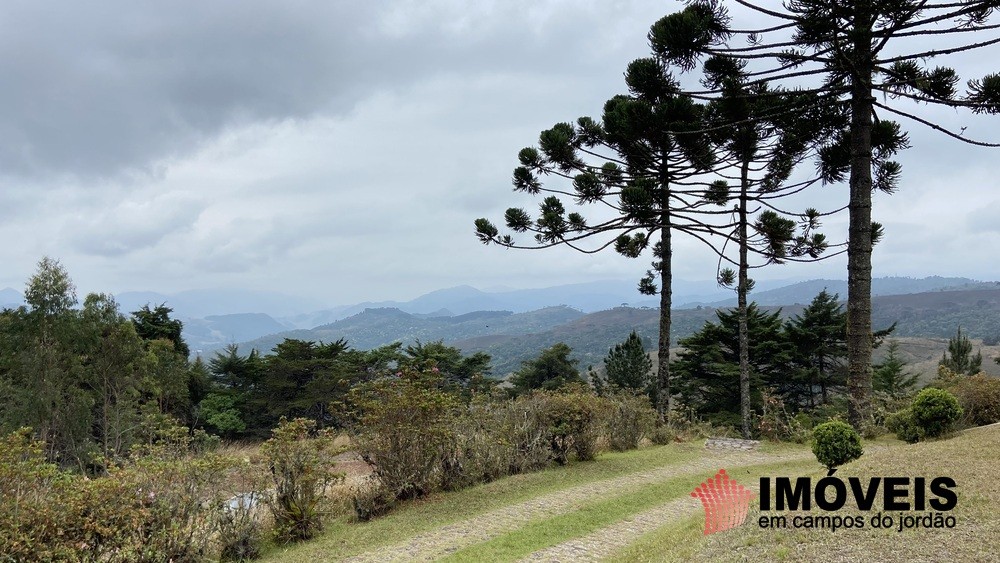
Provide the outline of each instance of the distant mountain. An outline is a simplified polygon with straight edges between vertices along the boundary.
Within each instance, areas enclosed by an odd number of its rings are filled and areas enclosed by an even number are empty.
[[[567,307],[548,307],[536,311],[521,313],[514,313],[510,311],[481,311],[452,316],[429,316],[411,314],[395,308],[381,308],[367,309],[350,317],[309,330],[301,329],[282,332],[251,340],[240,345],[241,349],[248,350],[254,348],[267,353],[286,338],[329,342],[344,338],[355,349],[369,349],[399,341],[410,345],[418,339],[425,342],[440,339],[452,341],[490,335],[518,335],[544,331],[582,316],[583,312]]]
[[[525,313],[513,313],[509,311],[483,311],[454,316],[431,317],[407,313],[395,308],[369,309],[345,319],[311,330],[294,330],[256,339],[241,345],[244,350],[255,347],[266,353],[284,338],[330,341],[345,337],[354,348],[367,349],[397,341],[411,343],[417,339],[428,341],[440,339],[469,353],[482,351],[492,355],[495,375],[503,376],[517,369],[521,362],[537,355],[540,350],[557,342],[564,342],[571,347],[581,369],[601,363],[609,348],[623,340],[631,330],[636,330],[646,343],[648,349],[652,349],[658,334],[658,312],[655,308],[621,306],[587,314],[567,307],[552,307]],[[882,295],[873,298],[873,326],[883,329],[898,321],[895,337],[945,338],[952,335],[960,324],[973,338],[1000,340],[1000,289],[940,290],[902,295]],[[698,330],[707,321],[716,320],[716,307],[701,306],[673,311],[671,340],[674,344]],[[794,305],[762,305],[762,309],[770,311],[780,309],[783,319],[801,313],[804,303],[812,299],[814,294]],[[950,283],[956,279],[941,279],[935,285]]]
[[[232,289],[186,290],[175,294],[165,294],[153,292],[124,292],[114,295],[124,313],[137,310],[148,303],[154,306],[164,303],[174,310],[175,316],[190,318],[202,318],[213,315],[224,315],[240,313],[262,313],[276,317],[285,317],[322,309],[324,304],[315,300],[287,295],[279,292]]]
[[[183,319],[183,335],[191,350],[195,352],[221,348],[228,344],[241,342],[257,338],[262,335],[278,333],[289,329],[290,327],[279,322],[268,315],[261,313],[244,313],[225,315],[213,315],[200,319]]]
[[[8,287],[0,290],[0,309],[7,308],[15,308],[24,304],[23,297],[20,292]]]
[[[1000,289],[1000,282],[983,282],[966,278],[933,276],[924,278],[892,277],[873,278],[872,283],[872,296],[912,294],[927,292],[966,289]],[[807,304],[821,291],[825,289],[829,294],[839,294],[841,299],[847,299],[847,282],[842,280],[818,279],[805,281],[774,289],[752,292],[750,299],[762,305]],[[721,307],[736,306],[736,299],[732,298],[711,303],[712,306]]]

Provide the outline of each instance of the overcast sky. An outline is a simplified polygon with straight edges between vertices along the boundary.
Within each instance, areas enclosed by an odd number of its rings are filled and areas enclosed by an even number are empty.
[[[430,290],[457,285],[524,287],[641,276],[649,264],[608,253],[586,257],[565,249],[531,252],[485,247],[474,237],[473,220],[483,215],[499,221],[507,206],[533,206],[534,199],[511,192],[510,177],[519,148],[535,144],[540,130],[585,114],[598,117],[604,100],[625,90],[621,74],[630,60],[648,54],[648,25],[682,4],[662,1],[514,1],[259,2],[255,0],[150,2],[130,0],[94,3],[4,2],[0,9],[0,286],[21,290],[42,255],[60,258],[83,293],[232,287],[276,290],[314,298],[331,305],[367,300],[411,298]],[[971,148],[909,124],[914,147],[903,154],[904,186],[896,196],[876,198],[875,217],[887,225],[887,237],[875,252],[875,275],[956,275],[992,280],[1000,278],[1000,225],[1000,150]],[[696,242],[680,240],[675,251],[678,278],[712,280],[716,262]],[[846,277],[844,259],[819,264],[771,268],[756,274],[758,278]],[[998,140],[998,120],[949,111],[925,112],[968,134]],[[963,76],[982,76],[1000,57],[996,48],[953,61]],[[825,186],[809,196],[829,206],[846,204],[846,186]],[[825,225],[831,239],[843,239],[846,216]]]

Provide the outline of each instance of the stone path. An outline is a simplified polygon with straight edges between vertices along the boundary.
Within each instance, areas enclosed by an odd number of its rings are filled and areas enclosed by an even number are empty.
[[[681,476],[705,474],[706,479],[720,468],[731,468],[811,458],[810,452],[771,454],[734,449],[708,449],[698,458],[689,462],[580,485],[501,508],[415,536],[404,542],[388,546],[347,559],[354,562],[413,561],[432,561],[446,556],[468,546],[487,541],[521,527],[533,520],[567,514],[591,501],[616,495],[640,486]],[[576,560],[591,552],[598,558],[628,544],[631,540],[680,516],[699,506],[695,498],[683,497],[617,523],[600,531],[533,554],[529,559],[556,561]],[[596,536],[607,534],[606,540],[598,540]]]

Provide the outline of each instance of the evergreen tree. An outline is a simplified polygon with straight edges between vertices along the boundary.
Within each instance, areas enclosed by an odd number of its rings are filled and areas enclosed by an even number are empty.
[[[1000,73],[968,81],[965,93],[959,93],[957,72],[947,67],[926,68],[928,58],[980,48],[1000,42],[1000,38],[964,40],[972,32],[982,33],[998,29],[989,21],[997,5],[991,0],[930,3],[919,0],[897,0],[880,2],[845,0],[791,0],[779,6],[740,0],[739,4],[775,21],[760,29],[733,29],[729,16],[718,0],[693,0],[683,11],[663,19],[658,37],[650,39],[668,61],[688,71],[701,56],[724,55],[757,63],[772,61],[774,66],[754,69],[754,75],[759,82],[799,81],[811,76],[822,79],[817,91],[819,103],[840,106],[850,113],[850,123],[821,153],[821,171],[825,181],[849,180],[848,281],[848,321],[849,419],[856,428],[866,423],[870,414],[872,329],[871,324],[871,251],[883,228],[872,220],[872,192],[876,189],[890,193],[898,187],[902,167],[890,158],[909,143],[897,124],[877,117],[876,110],[927,126],[966,143],[998,146],[973,140],[899,107],[893,100],[968,109],[975,113],[997,113],[1000,109]],[[913,40],[928,37],[957,40],[957,44],[935,49]],[[747,38],[748,46],[731,46],[728,42],[735,36]],[[697,94],[705,98],[720,94],[718,89]]]
[[[805,387],[804,392],[794,400],[799,405],[815,406],[819,403],[825,404],[829,402],[829,392],[835,388],[841,388],[847,383],[844,362],[847,354],[846,345],[846,313],[838,302],[839,294],[830,295],[824,288],[811,302],[800,315],[795,315],[785,325],[788,336],[796,351],[793,364],[800,369],[800,378]]]
[[[405,347],[404,352],[407,357],[403,362],[418,370],[435,369],[439,370],[446,383],[466,389],[477,379],[489,375],[492,369],[490,355],[479,351],[467,357],[463,356],[461,350],[455,347],[444,345],[442,340],[424,343],[417,340],[415,344]]]
[[[169,340],[173,345],[176,352],[186,359],[190,355],[190,351],[182,336],[183,324],[180,320],[171,318],[172,309],[162,304],[153,309],[147,304],[139,310],[132,313],[133,320],[138,334],[145,340],[150,341],[160,339]]]
[[[884,360],[874,366],[873,375],[873,389],[878,392],[883,392],[894,398],[902,398],[912,393],[918,380],[918,376],[910,373],[905,369],[906,364],[898,355],[899,344],[896,340],[890,341]]]
[[[679,342],[682,350],[673,365],[681,401],[697,413],[721,423],[739,425],[741,421],[741,396],[739,392],[740,366],[739,312],[734,310],[718,310],[716,322],[708,322],[695,334]],[[761,311],[754,302],[747,307],[748,347],[748,359],[750,373],[751,405],[755,408],[759,405],[760,389],[764,386],[774,386],[783,396],[794,388],[794,381],[790,380],[788,367],[792,359],[793,349],[785,337],[779,311],[768,313]]]
[[[569,358],[572,349],[564,343],[558,343],[545,349],[534,359],[523,362],[521,368],[513,374],[510,381],[517,393],[523,393],[536,389],[556,389],[570,383],[583,383],[583,380],[576,366],[579,360]]]
[[[604,361],[605,366],[606,382],[621,388],[639,391],[651,390],[651,381],[652,361],[645,350],[641,339],[636,332],[632,331],[626,340],[610,349]]]
[[[958,374],[975,375],[981,371],[982,363],[982,359],[981,350],[972,355],[973,346],[967,335],[963,333],[961,327],[958,327],[955,337],[949,338],[948,349],[944,352],[939,364]]]
[[[687,96],[678,95],[680,86],[670,72],[662,52],[654,50],[653,56],[636,60],[629,64],[624,77],[630,94],[615,96],[606,102],[601,121],[582,116],[575,124],[561,123],[539,135],[539,148],[525,148],[518,154],[521,165],[513,171],[514,190],[545,195],[537,219],[519,207],[506,210],[505,223],[513,233],[533,233],[534,244],[519,244],[511,234],[502,235],[487,218],[476,219],[476,233],[482,242],[512,248],[545,248],[565,246],[588,253],[612,247],[623,256],[635,258],[651,249],[653,267],[639,282],[639,291],[647,295],[659,294],[660,319],[657,351],[659,358],[669,358],[671,325],[672,237],[675,230],[703,241],[722,258],[724,244],[715,245],[708,236],[731,230],[715,223],[721,212],[706,207],[705,194],[714,187],[705,175],[726,171],[732,163],[716,158],[706,122],[706,106]],[[656,388],[656,407],[661,420],[669,413],[670,389],[669,361],[657,363]],[[579,207],[594,204],[603,216],[610,209],[616,216],[590,224],[581,213],[567,211],[560,196],[572,196]],[[760,230],[764,236],[785,236],[789,231],[775,222]],[[566,180],[572,188],[555,187],[540,180],[544,176]],[[787,240],[776,240],[764,249],[783,245]]]

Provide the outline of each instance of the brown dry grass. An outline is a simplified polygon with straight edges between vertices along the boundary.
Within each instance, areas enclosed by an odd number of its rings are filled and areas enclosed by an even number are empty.
[[[943,561],[1000,561],[1000,481],[995,477],[1000,445],[1000,424],[970,430],[947,439],[908,445],[893,441],[884,443],[889,447],[873,449],[856,462],[844,466],[838,473],[838,477],[859,476],[864,480],[877,476],[950,476],[956,480],[959,499],[957,507],[949,513],[958,520],[955,529],[877,530],[868,526],[868,519],[878,508],[866,514],[865,530],[768,530],[757,527],[755,514],[751,513],[747,524],[737,530],[708,536],[692,559],[699,561]],[[817,471],[810,475],[814,480],[823,476],[823,472]],[[882,503],[880,496],[875,507]]]

